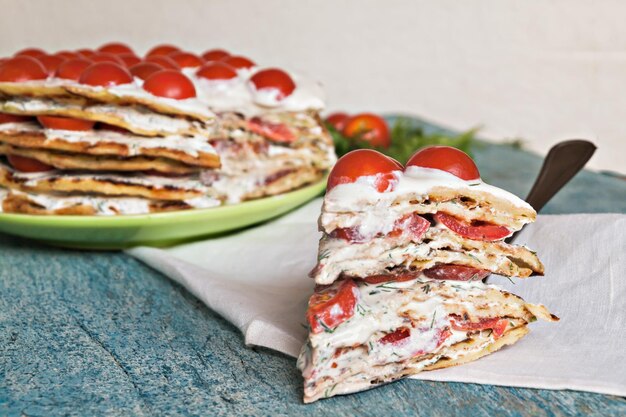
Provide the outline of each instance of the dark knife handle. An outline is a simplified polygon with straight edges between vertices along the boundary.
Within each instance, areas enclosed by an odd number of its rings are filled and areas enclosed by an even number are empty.
[[[591,141],[576,139],[561,142],[552,147],[545,158],[539,174],[531,190],[525,200],[538,212],[542,209],[549,200],[567,183],[581,170],[592,156],[597,148]],[[507,243],[511,243],[515,238],[519,232],[517,232],[507,239]]]

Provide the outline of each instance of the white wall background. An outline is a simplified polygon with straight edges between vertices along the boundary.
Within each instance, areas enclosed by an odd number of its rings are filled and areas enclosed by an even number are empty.
[[[310,1],[268,0],[117,0],[95,1],[61,0],[0,0],[0,54],[6,55],[24,47],[35,46],[50,50],[97,46],[112,39],[127,42],[142,53],[154,43],[171,42],[197,52],[219,46],[251,57],[259,63],[300,69],[325,82],[329,109],[409,112],[461,130],[483,124],[482,135],[492,139],[524,137],[528,147],[544,153],[557,140],[574,137],[592,138],[600,147],[590,166],[626,174],[626,1],[523,0],[515,1],[493,0],[457,1],[343,0]]]

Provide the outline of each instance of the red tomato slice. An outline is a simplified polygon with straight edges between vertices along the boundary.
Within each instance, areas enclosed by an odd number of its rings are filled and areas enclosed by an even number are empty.
[[[480,178],[480,174],[476,165],[472,159],[467,154],[460,150],[449,146],[427,146],[414,153],[405,166],[415,166],[442,170],[450,173],[464,180],[476,180]]]
[[[421,275],[420,271],[415,272],[407,271],[399,273],[395,274],[388,274],[374,275],[363,278],[363,282],[364,281],[369,284],[374,285],[392,281],[395,282],[403,282],[412,280],[417,278]]]
[[[145,59],[144,62],[152,62],[157,64],[161,66],[166,69],[180,70],[180,66],[171,58],[168,56],[161,55],[157,56],[150,56]]]
[[[511,235],[511,232],[506,227],[487,223],[485,222],[475,222],[469,224],[461,220],[442,212],[439,212],[434,215],[435,219],[457,234],[466,238],[474,240],[491,241],[495,241],[500,240]]]
[[[395,185],[396,177],[392,172],[402,170],[402,166],[396,161],[376,151],[368,149],[357,149],[346,154],[340,158],[333,168],[329,176],[327,187],[328,191],[340,184],[351,183],[355,182],[359,178],[365,176],[376,176],[374,183],[375,188],[380,192],[391,191]]]
[[[74,59],[70,59],[62,63],[57,69],[55,73],[55,77],[65,79],[73,80],[78,81],[82,73],[93,63],[91,60],[84,58],[76,58]]]
[[[175,70],[162,70],[151,75],[143,84],[143,89],[156,96],[180,100],[190,98],[196,97],[196,91],[194,86],[190,79],[180,72]]]
[[[176,51],[168,55],[169,59],[170,58],[178,64],[180,68],[193,67],[198,67],[202,66],[204,62],[201,58],[194,54],[187,52],[180,51]]]
[[[451,325],[454,330],[471,331],[492,329],[493,331],[494,338],[499,338],[506,330],[509,324],[509,320],[501,318],[485,318],[481,319],[477,322],[472,322],[468,320],[464,320],[457,316],[451,316]]]
[[[40,56],[47,55],[47,53],[43,50],[39,48],[27,48],[21,50],[14,54],[15,57],[20,56],[38,57]]]
[[[467,266],[449,264],[447,265],[443,264],[424,270],[423,272],[428,278],[442,280],[467,281],[480,281],[492,273],[487,270],[483,270]]]
[[[33,80],[39,80],[47,78],[48,74],[46,69],[40,61],[32,57],[24,55],[12,58],[2,63],[0,67],[0,81],[9,82],[21,82]]]
[[[98,50],[99,52],[108,53],[119,55],[128,54],[134,55],[134,51],[127,45],[123,43],[117,42],[112,42],[102,45]]]
[[[43,163],[37,160],[30,158],[14,155],[8,154],[7,158],[12,167],[17,170],[21,172],[44,172],[49,171],[54,169],[54,167]]]
[[[325,119],[326,123],[332,125],[337,131],[341,132],[344,128],[349,118],[348,114],[344,112],[336,112],[331,114]]]
[[[162,44],[154,47],[146,54],[146,57],[159,56],[166,56],[173,52],[178,51],[181,49],[177,47],[172,45],[166,44]]]
[[[241,56],[227,56],[220,61],[238,70],[241,69],[246,69],[254,67],[256,64],[248,58]]]
[[[391,237],[398,237],[404,234],[410,236],[412,241],[417,242],[421,241],[424,235],[430,226],[430,222],[426,219],[416,213],[407,215],[397,221],[393,230],[387,235]]]
[[[32,120],[32,117],[28,116],[22,116],[3,113],[0,113],[0,124],[11,123],[18,123],[27,122]]]
[[[119,54],[118,56],[123,62],[126,68],[129,68],[142,62],[140,58],[133,54]]]
[[[251,131],[275,142],[286,143],[294,142],[297,138],[288,126],[280,123],[273,123],[265,121],[258,117],[254,117],[247,122],[248,128]]]
[[[141,62],[141,63],[134,65],[129,70],[132,75],[145,81],[148,78],[153,74],[160,71],[164,69],[163,67],[156,63],[152,62]]]
[[[319,333],[325,330],[331,332],[340,324],[344,322],[353,316],[358,297],[358,287],[352,279],[346,279],[337,286],[328,287],[314,293],[309,300],[308,309],[306,315],[312,333]]]
[[[236,70],[223,62],[215,61],[216,62],[211,62],[204,65],[196,72],[196,75],[203,78],[214,81],[227,80],[235,78],[237,75]]]
[[[254,74],[250,79],[252,83],[257,91],[268,90],[275,90],[278,92],[277,97],[279,101],[292,94],[296,87],[296,86],[292,78],[285,71],[275,68],[268,68],[260,71]]]
[[[53,116],[37,116],[38,121],[46,128],[51,129],[59,130],[82,131],[86,131],[92,129],[95,122],[93,121]]]
[[[227,51],[220,49],[214,49],[206,51],[202,55],[202,57],[205,62],[213,61],[217,61],[229,56],[230,55]]]
[[[111,62],[99,62],[93,64],[84,70],[79,79],[79,83],[95,86],[101,86],[108,87],[123,84],[131,83],[133,78],[129,71],[121,65]]]
[[[410,337],[411,329],[407,327],[401,327],[393,332],[386,335],[378,340],[379,343],[384,344],[392,344],[397,345],[401,344],[401,342]]]
[[[386,148],[390,146],[391,142],[389,127],[385,119],[377,115],[370,113],[361,113],[351,117],[346,121],[342,131],[343,135],[347,137],[361,140],[367,142],[373,146]]]

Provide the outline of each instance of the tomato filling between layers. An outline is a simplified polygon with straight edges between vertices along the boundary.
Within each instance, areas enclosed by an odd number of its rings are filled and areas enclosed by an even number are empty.
[[[332,332],[338,325],[344,322],[354,315],[354,311],[358,300],[358,288],[355,282],[351,279],[346,279],[337,287],[329,287],[315,292],[309,300],[309,306],[306,315],[312,333],[320,333],[324,331]]]
[[[454,330],[469,331],[475,331],[492,329],[494,338],[497,339],[503,335],[509,324],[509,320],[501,318],[485,318],[481,319],[477,322],[472,322],[468,320],[463,320],[460,316],[452,315],[451,318],[451,325]]]
[[[481,221],[473,221],[471,224],[455,217],[441,212],[439,212],[434,215],[435,220],[442,224],[455,233],[461,236],[472,240],[491,241],[495,241],[503,239],[509,236],[511,232],[509,229],[503,226],[496,225]]]
[[[51,166],[31,158],[8,154],[7,159],[11,166],[16,170],[22,172],[30,173],[51,171],[55,168]]]
[[[275,142],[284,143],[289,143],[293,142],[297,139],[293,132],[284,124],[267,122],[258,117],[254,117],[248,121],[247,125],[249,130],[266,138]]]
[[[419,242],[422,238],[430,226],[430,222],[426,219],[415,213],[413,213],[403,217],[395,222],[393,231],[388,232],[386,236],[391,237],[399,237],[404,235],[410,237],[412,241]],[[332,231],[329,236],[332,238],[337,238],[345,240],[351,243],[363,243],[371,239],[369,239],[361,235],[357,228],[339,228]],[[385,236],[386,235],[379,234],[373,237],[373,238]]]

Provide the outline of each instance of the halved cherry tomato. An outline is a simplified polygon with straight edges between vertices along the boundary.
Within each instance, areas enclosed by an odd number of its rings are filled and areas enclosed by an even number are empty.
[[[30,121],[33,118],[30,116],[22,116],[3,113],[0,113],[0,124],[13,123],[21,123]]]
[[[368,149],[357,149],[346,154],[340,158],[333,168],[329,176],[327,187],[328,191],[340,184],[351,183],[355,182],[359,178],[365,176],[376,176],[373,185],[380,192],[391,191],[395,185],[396,177],[392,172],[402,170],[402,166],[396,161],[376,151]]]
[[[15,57],[20,56],[26,56],[35,57],[35,58],[40,56],[47,55],[47,53],[43,50],[39,48],[27,48],[21,50],[14,54]]]
[[[273,90],[277,92],[276,97],[279,101],[292,94],[296,87],[296,86],[291,76],[281,69],[273,68],[268,68],[260,71],[254,74],[250,79],[251,82],[257,91],[269,90]]]
[[[477,322],[472,322],[468,320],[464,320],[457,316],[452,315],[451,318],[451,325],[454,330],[471,331],[492,329],[494,338],[497,339],[502,336],[509,324],[509,320],[500,318],[485,318],[481,319]]]
[[[59,130],[82,131],[86,131],[91,129],[95,123],[94,121],[85,120],[62,117],[52,116],[37,116],[38,121],[46,128],[51,129]]]
[[[202,54],[202,57],[205,62],[214,61],[220,60],[230,55],[227,51],[220,49],[213,49],[207,51]]]
[[[173,59],[168,56],[159,55],[157,56],[150,56],[145,59],[144,62],[153,62],[161,66],[166,69],[180,70],[180,66]]]
[[[143,89],[151,93],[156,96],[180,100],[190,98],[196,97],[196,91],[194,86],[190,79],[180,72],[175,70],[162,70],[151,75],[143,84]]]
[[[124,62],[118,55],[110,53],[103,52],[99,52],[95,54],[88,58],[94,62],[110,62],[125,66]]]
[[[276,142],[287,143],[294,142],[297,138],[295,135],[287,125],[280,123],[273,123],[265,121],[258,117],[254,117],[248,121],[247,125],[249,130],[266,138]]]
[[[79,79],[79,83],[95,86],[105,86],[105,87],[123,84],[131,83],[133,78],[129,71],[121,65],[111,62],[99,62],[91,65],[84,70]]]
[[[378,340],[379,343],[384,344],[392,344],[396,345],[406,339],[410,337],[411,329],[407,327],[400,327],[393,332],[386,335]]]
[[[48,74],[53,75],[57,69],[66,59],[62,57],[58,56],[50,55],[44,55],[36,58],[45,67]]]
[[[352,279],[346,279],[337,285],[317,291],[310,297],[308,307],[306,314],[312,333],[319,333],[325,330],[330,331],[353,316],[358,297],[358,287]]]
[[[442,280],[465,281],[480,281],[490,275],[491,271],[474,268],[468,266],[449,264],[441,264],[423,271],[423,274],[427,277],[433,279]]]
[[[85,58],[77,58],[73,59],[70,59],[62,63],[57,69],[55,73],[55,77],[65,79],[73,80],[78,81],[81,75],[85,69],[92,65],[92,61]]]
[[[194,54],[188,52],[180,51],[176,51],[168,55],[169,59],[170,58],[178,64],[180,68],[194,67],[198,67],[202,66],[204,62],[201,58]]]
[[[54,52],[53,56],[57,56],[65,59],[66,60],[73,59],[81,57],[81,55],[75,52],[67,51],[60,51],[55,53]]]
[[[43,163],[39,161],[34,159],[16,155],[8,154],[7,158],[12,167],[21,172],[44,172],[49,171],[55,169],[51,166]]]
[[[126,54],[130,54],[134,55],[134,51],[127,45],[123,43],[117,42],[112,42],[103,45],[97,49],[99,52],[108,53],[119,55]]]
[[[506,227],[478,221],[469,224],[462,220],[442,212],[438,212],[434,216],[435,219],[457,234],[466,238],[474,240],[489,241],[493,241],[500,240],[510,235],[512,233]]]
[[[449,146],[427,146],[414,153],[405,166],[413,166],[443,170],[452,174],[464,180],[476,180],[480,178],[480,174],[476,165],[472,159],[467,154],[460,150]]]
[[[391,143],[389,128],[387,122],[380,116],[370,113],[361,113],[351,117],[346,121],[342,130],[343,135],[347,137],[361,140],[367,142],[373,146],[387,148]]]
[[[405,272],[394,274],[388,274],[374,275],[363,278],[363,282],[364,281],[369,284],[374,285],[392,281],[395,282],[403,282],[412,280],[417,278],[421,275],[421,271],[411,272],[413,271],[405,271]]]
[[[119,54],[118,56],[123,62],[126,67],[129,68],[142,62],[140,58],[133,54]]]
[[[80,49],[76,51],[78,54],[84,57],[88,58],[96,54],[96,52],[90,49],[84,48],[85,49]]]
[[[181,49],[173,45],[167,44],[162,44],[154,47],[150,50],[148,52],[145,57],[160,56],[165,56],[173,52],[178,51]]]
[[[196,73],[197,76],[210,80],[215,81],[234,79],[237,75],[235,69],[222,62],[216,61],[214,62],[210,62],[202,66]]]
[[[349,118],[348,114],[344,112],[335,112],[326,117],[325,122],[333,126],[337,131],[341,132],[344,128]]]
[[[152,62],[142,62],[135,65],[130,68],[130,72],[132,75],[145,81],[148,78],[153,74],[160,71],[164,69],[163,67],[156,63]]]
[[[254,67],[256,64],[248,58],[241,56],[227,56],[220,61],[238,70],[241,69],[246,69]]]
[[[30,56],[24,55],[12,58],[4,62],[0,67],[0,81],[11,82],[21,82],[33,80],[39,80],[47,78],[48,74],[46,68],[37,59]]]

